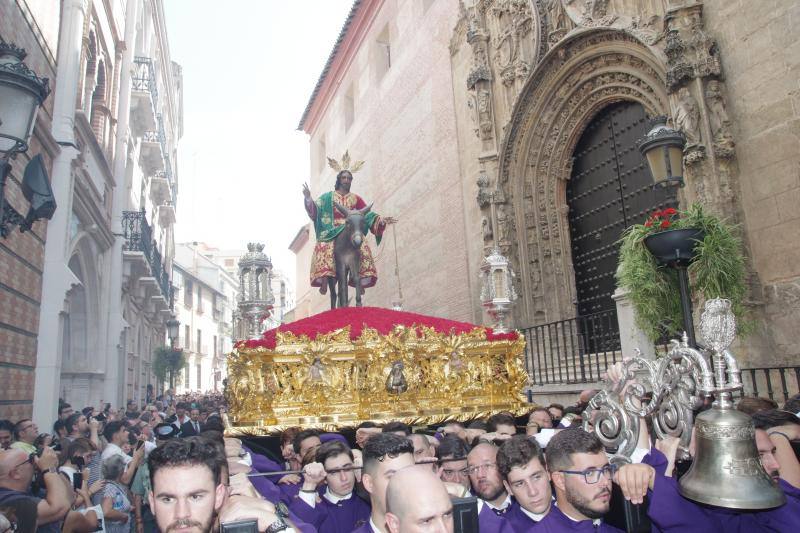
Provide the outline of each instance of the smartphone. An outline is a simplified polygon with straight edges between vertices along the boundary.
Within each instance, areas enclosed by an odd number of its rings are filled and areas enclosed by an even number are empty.
[[[138,450],[143,446],[145,441],[143,440],[138,440],[137,444],[136,445],[135,449]]]
[[[221,533],[258,533],[257,519],[246,519],[244,520],[224,523],[220,523]]]
[[[73,475],[73,488],[76,490],[80,490],[78,489],[82,488],[83,482],[83,476],[81,472],[75,472]]]
[[[479,533],[477,498],[473,497],[461,498],[452,499],[453,509],[454,533]]]
[[[85,467],[85,463],[84,458],[80,456],[77,456],[72,459],[72,462],[75,466],[78,471],[82,471]]]

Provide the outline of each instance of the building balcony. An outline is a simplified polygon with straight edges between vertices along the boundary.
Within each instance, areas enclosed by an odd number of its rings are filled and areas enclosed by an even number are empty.
[[[155,289],[151,299],[158,311],[172,308],[173,296],[173,290],[169,276],[165,269],[161,255],[152,236],[152,230],[146,219],[144,208],[140,211],[123,211],[122,225],[124,242],[123,243],[123,254],[124,260],[144,266],[144,275],[139,278],[145,288],[149,283]]]
[[[169,201],[159,206],[159,221],[162,226],[170,226],[176,222],[176,215],[175,208],[171,201]]]
[[[154,205],[160,206],[172,200],[172,196],[170,182],[165,171],[157,171],[150,179],[150,198]]]
[[[140,164],[146,175],[153,175],[157,172],[164,171],[165,167],[161,139],[158,131],[145,131],[142,136],[140,151]]]
[[[134,135],[138,136],[146,131],[157,130],[157,111],[159,107],[158,98],[157,81],[153,62],[151,58],[136,56],[134,60],[134,70],[131,88],[131,122]]]

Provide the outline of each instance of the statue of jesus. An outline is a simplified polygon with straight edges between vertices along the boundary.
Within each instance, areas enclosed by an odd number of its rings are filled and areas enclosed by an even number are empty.
[[[329,285],[336,279],[336,270],[334,258],[334,240],[344,228],[346,216],[338,209],[334,208],[335,203],[352,211],[366,208],[367,204],[361,197],[350,191],[354,173],[363,166],[364,161],[356,161],[351,165],[350,155],[346,151],[340,162],[328,157],[329,166],[337,171],[334,190],[322,194],[316,201],[312,200],[310,189],[307,184],[303,185],[304,204],[308,215],[314,223],[316,242],[312,257],[310,273],[311,286],[319,288],[321,293],[325,294]],[[360,248],[360,277],[362,289],[374,286],[377,281],[377,272],[369,245],[365,241]],[[386,226],[397,222],[393,217],[382,217],[371,211],[365,215],[368,230],[374,234],[379,245]]]

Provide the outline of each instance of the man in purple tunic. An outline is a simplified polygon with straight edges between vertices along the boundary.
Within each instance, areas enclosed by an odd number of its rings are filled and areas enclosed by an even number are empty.
[[[498,448],[494,444],[487,442],[481,442],[472,449],[467,456],[468,466],[468,472],[472,488],[472,493],[478,496],[479,525],[480,531],[497,531],[496,526],[507,522],[501,518],[510,508],[512,503],[510,495],[507,493],[498,469],[496,460]]]
[[[527,531],[544,518],[551,508],[553,498],[549,475],[545,467],[544,455],[538,444],[532,439],[519,435],[505,442],[500,448],[497,454],[497,467],[504,480],[505,489],[514,497],[514,501],[504,517],[516,531]]]
[[[603,445],[597,437],[579,428],[562,430],[553,437],[547,447],[547,464],[556,493],[556,505],[552,506],[547,514],[536,526],[536,530],[548,533],[573,532],[571,531],[596,533],[617,532],[623,531],[602,522],[602,517],[609,511],[611,495],[611,480],[614,469],[609,463]]]
[[[368,522],[354,531],[357,533],[387,533],[386,520],[386,490],[390,479],[400,470],[414,465],[413,446],[407,438],[390,433],[381,433],[372,436],[367,440],[363,448],[362,482],[366,491],[370,494],[371,506],[371,514]]]
[[[388,483],[386,499],[386,522],[389,533],[429,532],[444,533],[454,533],[453,505],[442,481],[438,479],[432,470],[425,465],[418,464],[398,471]]]
[[[315,526],[319,533],[349,533],[369,520],[371,506],[354,493],[355,479],[353,454],[350,448],[338,440],[334,440],[321,445],[316,452],[316,461],[305,466],[304,473],[304,481],[298,497],[293,500],[290,507],[302,520]]]

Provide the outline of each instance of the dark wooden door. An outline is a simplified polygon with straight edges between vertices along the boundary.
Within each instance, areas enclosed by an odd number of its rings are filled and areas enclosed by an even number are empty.
[[[643,107],[638,103],[622,102],[603,109],[589,125],[576,146],[572,173],[566,193],[577,297],[576,312],[579,317],[616,309],[611,297],[616,287],[615,274],[618,262],[619,240],[624,229],[633,224],[643,222],[653,210],[676,205],[673,189],[653,189],[651,176],[645,159],[638,149],[638,141],[646,134],[647,120]]]

